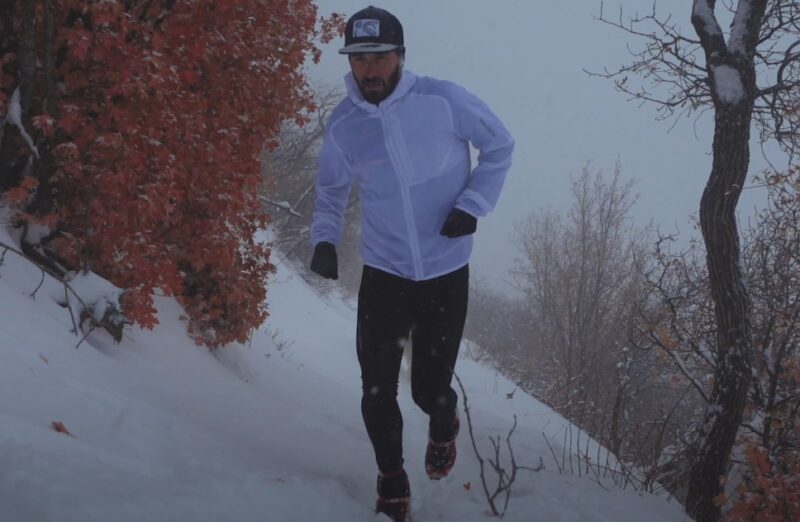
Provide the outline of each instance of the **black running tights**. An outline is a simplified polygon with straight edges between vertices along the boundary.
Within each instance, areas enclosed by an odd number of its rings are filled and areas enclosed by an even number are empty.
[[[358,299],[357,351],[362,373],[362,412],[367,431],[373,446],[379,469],[386,474],[396,471],[403,466],[402,432],[403,422],[397,402],[398,378],[406,339],[411,335],[412,349],[411,387],[413,400],[430,417],[429,436],[433,441],[443,441],[452,436],[452,427],[456,415],[457,395],[450,385],[465,324],[468,298],[468,265],[458,270],[430,280],[414,281],[402,278],[371,267],[364,267]]]

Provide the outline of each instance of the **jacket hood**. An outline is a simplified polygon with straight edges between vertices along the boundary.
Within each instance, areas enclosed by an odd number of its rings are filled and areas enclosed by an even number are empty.
[[[379,106],[368,102],[364,99],[353,75],[352,72],[348,72],[345,76],[344,80],[347,91],[347,97],[357,106],[369,112],[375,112],[379,107],[387,107],[393,104],[397,100],[406,95],[412,88],[416,81],[416,76],[412,71],[404,69],[401,73],[401,78],[391,95],[381,102]]]

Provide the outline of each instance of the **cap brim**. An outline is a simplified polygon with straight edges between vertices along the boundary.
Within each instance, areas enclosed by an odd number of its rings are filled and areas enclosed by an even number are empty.
[[[387,52],[401,48],[401,46],[385,43],[368,43],[363,42],[359,43],[355,43],[344,47],[339,50],[339,54],[373,53],[378,53]]]

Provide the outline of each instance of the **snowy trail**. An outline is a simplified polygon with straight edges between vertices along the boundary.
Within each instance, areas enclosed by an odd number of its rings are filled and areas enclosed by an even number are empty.
[[[53,301],[62,289],[48,281],[33,300],[28,294],[40,280],[38,272],[9,255],[0,269],[0,515],[2,522],[177,521],[380,521],[373,512],[375,469],[371,450],[360,416],[360,375],[354,351],[355,314],[352,306],[334,297],[320,298],[293,271],[282,267],[269,288],[271,318],[248,346],[236,345],[213,353],[195,346],[185,333],[178,306],[170,299],[158,298],[161,324],[153,331],[131,330],[119,346],[103,333],[94,333],[77,349],[68,313]],[[475,427],[485,457],[490,450],[487,435],[506,435],[515,413],[520,423],[513,440],[519,463],[534,466],[542,456],[547,468],[539,473],[520,472],[505,520],[514,521],[688,521],[677,503],[628,491],[606,491],[591,480],[558,472],[540,433],[545,430],[556,444],[567,422],[522,392],[506,399],[514,385],[474,362],[462,358],[457,371],[466,385]],[[451,476],[439,483],[428,481],[423,468],[428,420],[411,402],[407,379],[401,380],[400,398],[405,420],[406,465],[412,483],[414,521],[486,521],[487,506],[479,482],[478,467],[465,428],[458,440],[459,459]],[[73,437],[53,431],[52,421],[62,421]]]

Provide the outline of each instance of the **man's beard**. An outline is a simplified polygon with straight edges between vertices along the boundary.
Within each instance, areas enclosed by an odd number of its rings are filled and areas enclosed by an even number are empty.
[[[379,78],[363,78],[359,84],[359,88],[365,101],[369,103],[377,105],[391,95],[399,82],[401,74],[401,66],[398,64],[394,71],[388,79],[388,83]],[[367,91],[365,87],[379,85],[384,87],[378,90],[373,90]]]

